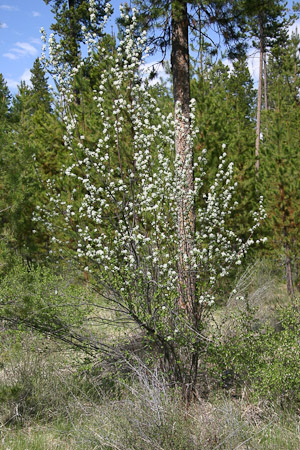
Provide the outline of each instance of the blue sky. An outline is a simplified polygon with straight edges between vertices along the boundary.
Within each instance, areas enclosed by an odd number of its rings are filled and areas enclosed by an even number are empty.
[[[12,93],[16,93],[17,87],[21,80],[28,82],[30,79],[30,70],[36,57],[40,56],[41,50],[41,43],[39,30],[43,26],[49,35],[50,24],[54,21],[50,5],[46,6],[43,0],[0,0],[0,70],[7,82],[8,86]],[[249,62],[249,67],[254,77],[257,70],[258,60],[254,55]],[[120,0],[112,0],[111,2],[117,14],[119,7]],[[291,6],[292,0],[287,2]]]
[[[39,30],[43,25],[46,30],[48,30],[53,19],[50,9],[50,6],[46,6],[43,0],[0,0],[0,70],[7,82],[8,86],[12,92],[16,91],[17,85],[22,80],[28,81],[30,78],[30,70],[36,57],[40,56],[41,50],[41,43]]]
[[[50,26],[54,21],[50,5],[46,5],[43,0],[0,0],[0,71],[6,80],[8,86],[12,93],[17,92],[17,86],[21,80],[28,82],[30,79],[30,70],[36,57],[40,56],[42,47],[39,30],[43,26],[49,36]],[[114,0],[110,2],[116,10],[119,11],[119,0]]]

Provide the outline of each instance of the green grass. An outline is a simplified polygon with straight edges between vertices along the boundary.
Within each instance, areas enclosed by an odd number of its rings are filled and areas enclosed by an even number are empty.
[[[11,429],[0,433],[1,448],[4,450],[71,450],[76,447],[76,444],[71,437],[60,437],[58,433],[59,429],[55,429],[54,425],[48,424],[44,426],[34,423],[29,426],[24,427],[20,429]]]
[[[1,430],[0,437],[1,447],[5,450],[55,450],[104,449],[145,450],[150,449],[179,450],[215,450],[219,449],[228,450],[238,449],[265,450],[298,450],[300,446],[299,419],[297,414],[280,410],[268,405],[256,405],[240,400],[233,400],[223,395],[211,400],[194,404],[187,413],[177,399],[166,399],[165,410],[160,410],[161,417],[158,422],[158,414],[148,405],[148,411],[140,410],[141,400],[146,401],[145,394],[133,401],[130,395],[121,402],[107,400],[103,403],[84,405],[73,411],[69,418],[59,422],[53,422],[42,425],[35,421],[22,426],[9,427]]]
[[[299,403],[284,401],[282,396],[269,398],[256,390],[255,383],[251,384],[245,371],[244,379],[228,389],[221,388],[216,381],[218,377],[210,374],[212,360],[201,362],[208,365],[201,371],[203,378],[199,380],[199,393],[203,384],[207,383],[206,396],[201,396],[187,409],[182,400],[180,391],[169,387],[157,369],[147,367],[142,358],[133,357],[131,371],[125,370],[117,364],[99,361],[94,366],[85,360],[85,354],[31,332],[20,329],[9,329],[3,325],[0,336],[0,448],[6,450],[94,450],[99,449],[116,450],[298,450],[300,446],[300,432]],[[291,304],[280,283],[264,268],[256,267],[247,278],[238,284],[241,295],[246,293],[254,311],[253,323],[259,328],[267,320],[276,322],[278,305],[284,312]],[[245,341],[235,342],[237,315],[247,311],[246,305],[234,299],[217,311],[215,324],[222,325],[222,340],[232,337],[234,346]],[[107,325],[97,334],[108,339],[124,341],[125,329],[117,331]],[[273,368],[259,371],[267,388]],[[270,347],[267,351],[277,351],[272,347],[277,341],[273,335],[265,341]],[[295,336],[292,329],[286,335],[291,342]],[[255,328],[250,330],[250,338],[256,334]],[[276,380],[279,387],[280,372]],[[296,314],[292,314],[291,325]],[[257,369],[253,365],[252,374]]]

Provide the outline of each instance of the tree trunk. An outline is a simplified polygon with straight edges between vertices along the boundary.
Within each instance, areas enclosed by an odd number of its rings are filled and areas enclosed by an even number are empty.
[[[287,290],[288,294],[294,296],[294,289],[292,271],[291,255],[289,241],[289,236],[287,226],[283,225],[283,244],[285,255],[286,280],[287,284]],[[285,198],[285,196],[284,188],[281,184],[279,188],[280,190],[280,195],[281,203],[282,205]],[[283,218],[283,223],[284,225],[286,223],[288,215],[287,209],[283,206],[283,213],[282,220]]]
[[[71,57],[73,61],[71,61],[71,65],[73,62],[74,66],[76,66],[78,62],[78,55],[79,53],[77,40],[76,25],[75,8],[75,4],[74,0],[68,0],[68,8],[70,12],[70,20],[69,24],[70,28],[71,44]]]
[[[193,167],[193,152],[190,141],[190,86],[189,63],[188,21],[187,6],[186,1],[172,1],[172,51],[171,56],[175,110],[176,131],[175,146],[176,156],[180,163],[180,192],[178,192],[178,234],[179,238],[178,287],[179,306],[184,310],[189,320],[194,321],[196,315],[194,310],[195,306],[195,289],[196,279],[190,263],[191,251],[194,246],[195,222],[195,216],[193,192],[194,188]],[[189,402],[195,385],[198,363],[198,353],[191,356],[189,374],[186,378],[183,388],[185,399]]]
[[[258,175],[260,162],[259,159],[260,135],[261,125],[261,117],[262,95],[262,91],[263,69],[263,57],[264,53],[263,36],[263,29],[261,23],[260,25],[260,53],[259,76],[258,94],[257,103],[257,113],[256,134],[255,160],[256,159],[255,165],[256,175]]]
[[[172,53],[171,58],[172,64],[173,86],[175,109],[176,130],[175,149],[177,158],[180,160],[182,169],[180,175],[182,176],[181,185],[182,189],[178,196],[178,231],[180,244],[179,257],[179,299],[181,307],[190,313],[194,304],[195,288],[195,278],[192,272],[189,262],[194,241],[195,221],[194,203],[192,192],[194,188],[193,171],[193,152],[189,141],[190,137],[190,90],[189,67],[188,21],[187,12],[187,6],[184,1],[172,3]]]
[[[268,109],[268,104],[267,87],[267,58],[266,51],[264,51],[263,58],[264,76],[264,108],[266,112]]]
[[[299,276],[299,268],[297,256],[295,255],[296,262],[295,263],[295,271],[296,287],[299,292],[300,291]]]
[[[78,66],[79,58],[79,46],[77,40],[77,33],[76,28],[77,26],[75,8],[75,1],[73,0],[68,0],[68,8],[70,12],[70,20],[69,24],[70,28],[70,34],[71,38],[70,47],[70,64],[74,67]],[[80,92],[78,88],[79,87],[74,86],[74,91],[75,103],[80,106]]]

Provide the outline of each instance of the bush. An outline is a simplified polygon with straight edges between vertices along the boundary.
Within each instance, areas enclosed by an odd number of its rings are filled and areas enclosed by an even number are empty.
[[[156,369],[150,370],[140,361],[131,366],[132,374],[132,379],[116,378],[116,383],[120,384],[121,397],[117,400],[107,396],[87,405],[82,405],[82,421],[76,432],[78,439],[82,444],[83,448],[108,449],[118,448],[126,450],[171,449],[182,450],[199,448],[192,430],[194,421],[191,415],[187,413],[186,406],[182,400],[182,396],[179,390],[170,389],[164,377]]]
[[[257,309],[250,307],[234,318],[234,327],[229,335],[218,340],[210,349],[210,361],[212,365],[212,373],[221,386],[239,388],[245,386],[250,387],[256,398],[261,397],[278,401],[283,405],[287,401],[300,402],[300,375],[299,371],[300,363],[300,349],[299,345],[300,331],[300,301],[298,299],[283,309],[278,306],[274,309],[276,321],[272,320],[272,323],[262,323],[258,317]]]

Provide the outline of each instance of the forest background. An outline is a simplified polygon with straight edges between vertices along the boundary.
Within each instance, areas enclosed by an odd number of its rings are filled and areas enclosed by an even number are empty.
[[[195,401],[221,389],[240,397],[246,387],[254,398],[271,400],[283,405],[290,401],[299,408],[299,311],[298,307],[300,199],[299,180],[299,34],[289,32],[299,7],[291,15],[282,1],[240,2],[139,2],[134,31],[135,39],[144,28],[149,33],[136,54],[138,59],[143,45],[151,52],[158,48],[163,57],[171,46],[172,63],[163,60],[168,78],[157,80],[154,66],[146,89],[161,113],[153,119],[156,127],[174,113],[178,77],[173,37],[185,20],[190,34],[189,46],[186,50],[190,96],[180,98],[181,105],[195,98],[192,112],[195,129],[192,154],[194,161],[206,159],[206,174],[199,174],[195,165],[195,179],[201,178],[201,194],[210,190],[226,164],[223,158],[225,144],[226,158],[234,163],[232,178],[239,186],[234,192],[235,208],[228,214],[226,225],[237,237],[232,251],[239,255],[238,245],[242,246],[243,260],[237,259],[236,269],[212,282],[216,269],[203,265],[200,292],[205,299],[196,310],[191,276],[180,278],[186,271],[184,258],[177,260],[181,290],[162,302],[165,291],[157,291],[149,285],[157,281],[155,270],[142,272],[138,281],[125,271],[119,276],[131,286],[127,297],[116,275],[114,282],[102,275],[99,254],[78,251],[75,244],[78,240],[85,241],[80,208],[86,200],[82,162],[76,166],[76,174],[83,184],[62,177],[75,168],[73,158],[81,155],[70,150],[70,139],[75,139],[78,152],[85,144],[90,150],[105,140],[110,127],[99,124],[107,111],[114,111],[111,102],[135,93],[130,81],[146,79],[138,63],[115,85],[119,92],[104,90],[103,74],[114,70],[124,74],[124,63],[130,61],[126,47],[117,48],[120,41],[126,41],[133,10],[126,5],[116,32],[106,33],[100,26],[108,12],[97,2],[93,13],[85,1],[45,1],[53,10],[55,19],[52,29],[60,41],[45,65],[43,59],[36,59],[31,70],[31,86],[21,81],[16,95],[11,95],[1,74],[0,170],[1,174],[0,212],[1,258],[1,314],[3,333],[2,347],[13,349],[17,356],[4,353],[3,362],[3,426],[23,423],[33,414],[40,420],[37,376],[33,377],[28,388],[22,377],[12,382],[5,377],[21,359],[18,339],[34,340],[44,353],[45,338],[53,337],[53,346],[65,344],[61,352],[75,352],[67,362],[76,381],[80,399],[93,396],[93,402],[99,402],[98,393],[107,390],[110,396],[124,399],[123,387],[145,382],[150,372],[156,390],[180,389],[181,394],[174,399],[168,390],[163,407],[175,414],[168,402],[183,402],[189,407]],[[137,182],[132,147],[135,137],[132,118],[125,113],[121,142],[111,152],[107,170],[119,169],[118,184],[126,174]],[[153,448],[199,448],[191,436],[177,436],[166,415],[153,436],[147,435]],[[257,89],[250,75],[245,51],[248,44],[256,47],[261,58]],[[246,254],[245,247],[253,220],[251,211],[258,210],[263,196],[266,216],[251,238],[258,242]],[[60,213],[72,233],[67,235],[61,222],[39,221],[35,213],[59,198],[63,200],[49,213],[52,218]],[[100,43],[91,59],[82,59],[82,43],[87,32],[96,33]],[[115,226],[111,218],[118,217],[113,205],[109,206],[101,226],[110,240]],[[256,277],[264,279],[267,272],[272,278],[278,303],[264,304],[269,281],[260,285]],[[100,440],[95,448],[113,448],[114,437],[92,436]],[[220,35],[222,46],[218,49],[209,30],[213,27]],[[150,220],[148,215],[142,225],[144,236],[151,236]],[[56,73],[55,64],[64,68],[67,88]],[[47,79],[49,73],[56,78],[56,89],[50,91]],[[140,444],[126,443],[124,448],[146,448],[140,435]],[[202,249],[212,245],[209,236],[201,241]],[[69,134],[70,118],[79,118]],[[202,207],[206,199],[200,195],[196,206]],[[75,205],[74,212],[63,207],[69,202]],[[170,230],[157,246],[165,246]],[[87,216],[83,225],[89,226],[94,217]],[[120,126],[119,117],[114,117],[114,127]],[[182,236],[183,248],[190,244]],[[55,182],[54,195],[48,196]],[[166,318],[165,307],[172,315]],[[245,437],[236,432],[237,440]],[[231,61],[230,69],[224,61]]]

